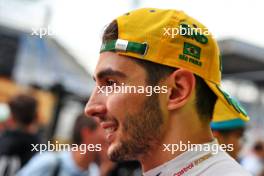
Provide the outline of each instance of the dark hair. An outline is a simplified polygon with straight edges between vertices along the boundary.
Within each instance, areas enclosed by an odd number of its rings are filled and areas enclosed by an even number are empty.
[[[11,111],[12,117],[19,123],[23,125],[28,125],[32,123],[37,117],[36,112],[37,114],[37,100],[33,97],[28,95],[22,94],[20,94],[10,99],[8,103]]]
[[[220,133],[222,136],[226,137],[231,134],[235,132],[238,132],[242,134],[244,133],[245,129],[244,127],[236,127],[238,128],[228,129],[224,129],[218,130],[212,129],[212,131],[216,131]]]
[[[208,86],[202,78],[194,74],[196,81],[196,108],[198,113],[201,118],[201,120],[208,122],[212,119],[214,108],[217,98],[217,97],[213,92]],[[146,70],[147,74],[147,83],[151,85],[157,85],[161,79],[162,79],[169,75],[177,69],[172,67],[155,63],[148,61],[137,59],[133,59],[133,62],[134,61],[140,65]],[[109,24],[105,30],[102,38],[103,42],[105,42],[109,40],[114,40],[118,38],[118,27],[117,22],[115,19],[113,22]]]
[[[258,141],[254,144],[253,149],[254,151],[259,152],[263,151],[264,149],[263,142],[259,141]]]
[[[98,125],[94,119],[90,117],[86,117],[83,113],[81,114],[79,114],[75,121],[75,123],[73,129],[72,143],[77,144],[77,145],[81,144],[83,140],[82,137],[81,133],[82,129],[87,128],[91,130],[92,131],[96,130],[98,126]]]

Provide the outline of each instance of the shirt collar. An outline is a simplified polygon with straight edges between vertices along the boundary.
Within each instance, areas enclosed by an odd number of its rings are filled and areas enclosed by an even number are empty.
[[[202,144],[202,148],[208,147],[206,148],[210,150],[202,150],[194,151],[188,150],[171,160],[144,173],[142,174],[145,176],[159,176],[164,174],[170,172],[172,168],[176,171],[179,170],[181,170],[181,168],[188,167],[188,164],[192,163],[194,160],[207,154],[212,152],[212,147],[209,147],[207,146],[218,145],[218,143],[217,139],[215,139],[211,142]]]

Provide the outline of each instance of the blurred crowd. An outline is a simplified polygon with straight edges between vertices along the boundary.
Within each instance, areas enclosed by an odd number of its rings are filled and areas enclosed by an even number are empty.
[[[26,94],[20,94],[13,97],[6,103],[0,103],[0,176],[11,176],[15,175],[22,176],[27,176],[31,175],[40,176],[113,176],[141,176],[141,171],[140,164],[136,161],[123,162],[119,163],[115,163],[109,160],[107,156],[107,144],[103,130],[96,119],[90,118],[81,113],[75,119],[72,132],[71,143],[79,146],[99,145],[98,150],[87,150],[84,152],[78,147],[73,150],[64,150],[57,148],[53,151],[46,151],[41,153],[32,147],[38,144],[47,144],[44,138],[43,132],[38,124],[38,112],[37,114],[38,103],[36,99],[30,95]],[[264,139],[258,139],[252,144],[249,150],[244,153],[244,155],[240,155],[240,152],[246,142],[244,134],[247,129],[247,125],[242,121],[236,120],[231,123],[225,123],[230,125],[225,125],[212,122],[211,127],[214,135],[220,144],[232,144],[234,149],[228,153],[238,161],[241,165],[255,176],[264,176]],[[57,144],[58,141],[51,141]]]
[[[40,152],[34,149],[35,144],[44,144],[48,145],[48,141],[44,141],[43,129],[38,128],[37,100],[32,96],[25,94],[21,94],[11,98],[7,104],[1,104],[0,109],[1,120],[0,123],[0,176],[11,176],[15,175],[22,176],[37,175],[56,176],[113,176],[140,175],[141,172],[139,164],[135,161],[119,163],[114,163],[109,160],[106,153],[107,147],[103,129],[99,127],[98,122],[92,118],[88,118],[81,113],[76,118],[72,132],[71,143],[80,146],[87,146],[100,144],[99,150],[87,150],[90,149],[85,147],[86,151],[80,148],[70,149],[57,148],[53,151]],[[56,145],[59,141],[51,141]]]

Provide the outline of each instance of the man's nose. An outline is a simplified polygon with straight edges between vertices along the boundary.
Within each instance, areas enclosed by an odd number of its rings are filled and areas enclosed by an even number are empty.
[[[99,98],[96,91],[94,91],[91,96],[86,105],[85,110],[85,114],[88,116],[93,117],[97,117],[101,119],[101,121],[104,116],[105,116],[106,112],[106,107],[103,102],[102,100],[99,100],[103,97]]]
[[[90,104],[88,100],[88,104],[87,102],[85,109],[85,114],[88,116],[97,117],[102,118],[106,112],[106,109],[104,105],[100,104]]]

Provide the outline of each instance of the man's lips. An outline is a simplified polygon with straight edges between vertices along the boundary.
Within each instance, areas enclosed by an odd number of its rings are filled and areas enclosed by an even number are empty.
[[[100,124],[103,129],[105,129],[117,126],[117,124],[116,123],[112,121],[107,121],[109,122],[101,122]]]
[[[100,123],[101,127],[105,130],[106,136],[107,139],[110,140],[110,138],[113,138],[113,133],[117,130],[118,126],[118,124],[114,121],[109,121],[107,122],[102,122]]]

